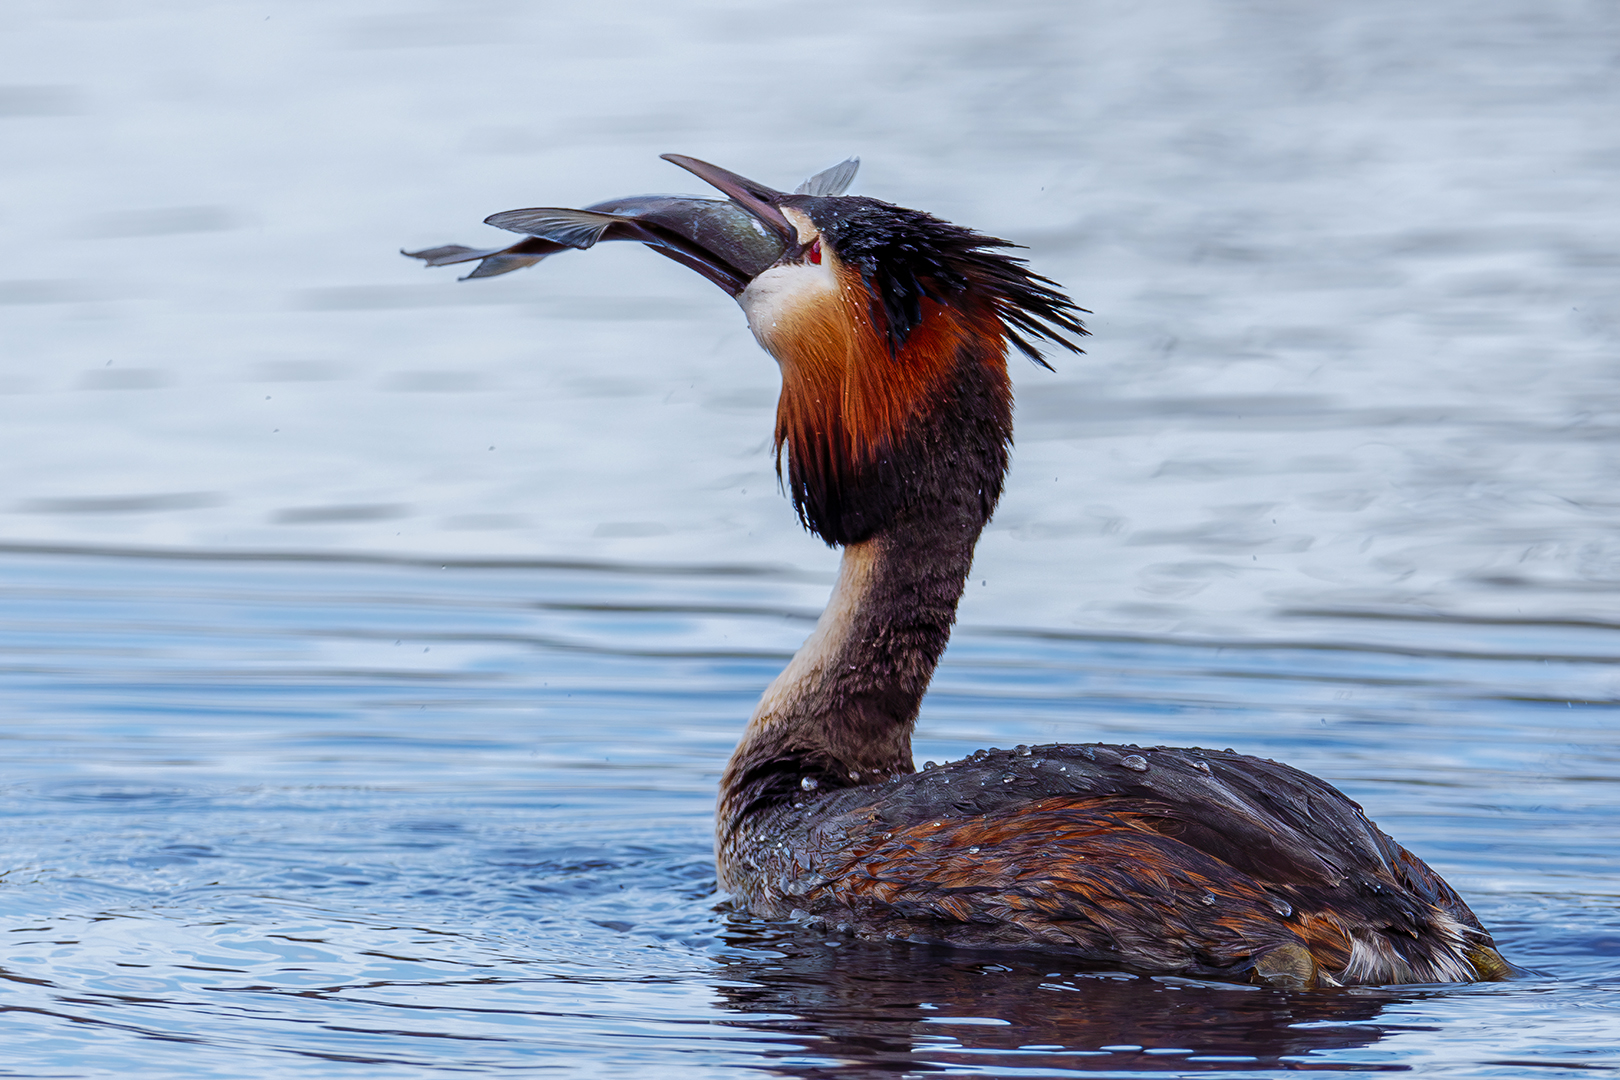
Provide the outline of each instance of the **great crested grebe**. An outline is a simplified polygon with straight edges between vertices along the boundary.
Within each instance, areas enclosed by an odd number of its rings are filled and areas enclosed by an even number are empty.
[[[964,760],[915,772],[910,741],[922,698],[947,642],[978,539],[1002,492],[1012,431],[1008,344],[1044,366],[1036,340],[1077,352],[1081,309],[993,238],[876,199],[844,196],[857,162],[847,160],[786,194],[687,156],[664,155],[728,197],[636,196],[581,209],[512,210],[485,220],[527,238],[505,249],[441,247],[408,254],[434,265],[479,261],[470,277],[497,275],[603,239],[636,239],[702,274],[737,298],[759,343],[778,361],[783,382],[774,431],[780,472],[804,527],[844,551],[836,586],[814,632],[763,696],[720,782],[716,846],[720,885],[755,915],[830,923],[860,936],[978,948],[1040,950],[1118,969],[1299,987],[1499,979],[1511,971],[1475,915],[1439,875],[1376,828],[1357,805],[1327,783],[1285,765],[1229,751],[1085,744],[979,751]]]

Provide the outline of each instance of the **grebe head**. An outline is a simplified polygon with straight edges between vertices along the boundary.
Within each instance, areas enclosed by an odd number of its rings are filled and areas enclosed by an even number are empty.
[[[1012,422],[1005,360],[1007,342],[1045,366],[1032,338],[1079,352],[1070,336],[1084,335],[1075,304],[1003,250],[1015,246],[928,215],[870,198],[848,196],[812,181],[788,195],[693,158],[664,155],[719,188],[783,245],[780,255],[735,294],[759,343],[779,362],[783,380],[775,433],[779,472],[803,524],[831,545],[855,545],[892,526],[906,508],[932,493],[917,480],[918,456],[952,448],[917,443],[922,423],[971,385],[984,397],[962,419],[981,426],[964,448],[977,462],[955,459],[981,494],[981,527],[1000,492]]]

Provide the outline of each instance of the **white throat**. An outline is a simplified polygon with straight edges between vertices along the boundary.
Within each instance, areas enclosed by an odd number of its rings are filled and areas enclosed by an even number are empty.
[[[794,325],[807,318],[814,309],[836,298],[841,286],[828,258],[820,264],[800,263],[774,266],[755,277],[737,298],[758,343],[774,356],[779,356],[776,346]]]
[[[837,661],[869,589],[879,552],[879,540],[870,540],[844,548],[838,578],[828,602],[814,630],[789,664],[769,686],[760,700],[750,723],[750,729],[770,727],[774,717],[793,712],[793,706],[819,689],[831,665]]]

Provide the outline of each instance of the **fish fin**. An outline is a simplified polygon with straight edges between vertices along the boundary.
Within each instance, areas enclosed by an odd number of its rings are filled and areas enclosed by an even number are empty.
[[[528,208],[497,213],[485,219],[485,223],[500,228],[537,237],[572,248],[583,250],[594,246],[613,225],[625,223],[628,219],[620,216],[567,208]]]
[[[445,245],[412,252],[402,250],[401,255],[422,260],[430,267],[443,266],[483,259],[502,252],[505,248],[475,249],[462,245]]]
[[[530,266],[547,257],[546,255],[515,255],[503,251],[491,254],[484,258],[475,269],[459,280],[467,280],[497,276]]]
[[[860,162],[859,157],[851,157],[812,176],[799,185],[794,193],[818,197],[841,196],[847,191],[858,170]]]

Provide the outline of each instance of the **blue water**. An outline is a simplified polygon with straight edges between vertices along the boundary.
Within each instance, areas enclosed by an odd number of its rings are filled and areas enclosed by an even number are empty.
[[[951,759],[981,745],[1087,739],[1231,746],[1292,761],[1339,784],[1463,891],[1513,961],[1533,971],[1508,984],[1294,993],[1079,971],[1054,962],[865,945],[734,914],[715,892],[708,834],[714,785],[743,717],[814,614],[787,604],[804,582],[766,569],[724,565],[674,573],[657,568],[10,553],[2,559],[6,786],[1,790],[8,868],[0,882],[7,1076],[398,1076],[559,1071],[565,1075],[906,1075],[941,1069],[989,1075],[1268,1075],[1279,1070],[1417,1070],[1433,1076],[1583,1076],[1620,1067],[1620,877],[1612,853],[1620,793],[1620,732],[1615,701],[1562,700],[1559,689],[1612,676],[1620,628],[1465,626],[1424,630],[1446,647],[1230,643],[1032,634],[966,626],[952,645],[920,724],[918,758]]]

